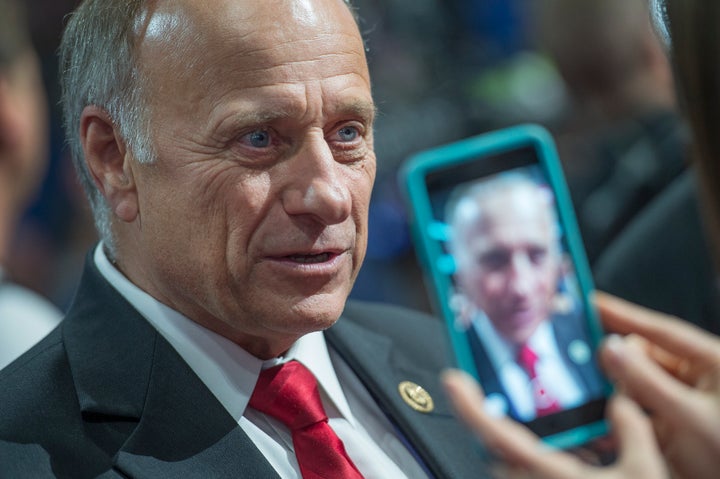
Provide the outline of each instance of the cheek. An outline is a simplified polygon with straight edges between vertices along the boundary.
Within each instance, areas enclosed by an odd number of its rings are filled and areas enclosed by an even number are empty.
[[[349,191],[352,204],[352,212],[353,220],[356,225],[356,229],[359,235],[358,239],[365,243],[367,240],[367,236],[369,212],[369,207],[373,184],[372,175],[368,176],[364,171],[360,172],[356,172],[349,180],[346,184]]]
[[[505,290],[506,281],[504,275],[495,273],[479,273],[476,280],[479,290],[483,296],[490,297],[494,297],[500,295],[502,295]]]
[[[462,287],[475,303],[486,309],[494,303],[493,299],[501,295],[503,289],[500,278],[492,274],[484,274],[476,269],[462,276],[460,282]]]
[[[538,289],[542,291],[547,295],[551,295],[555,293],[558,284],[559,278],[559,274],[556,268],[552,267],[547,267],[539,273],[537,283],[538,281]]]
[[[167,167],[138,185],[141,224],[145,232],[172,243],[174,249],[187,248],[191,250],[191,256],[195,256],[201,251],[207,254],[215,251],[220,252],[224,249],[217,242],[226,240],[227,217],[232,214],[230,210],[239,208],[233,206],[233,197],[237,195],[232,182],[227,176],[191,168],[172,171]]]
[[[271,192],[269,175],[265,173],[250,175],[244,172],[239,168],[218,163],[214,168],[209,168],[190,170],[185,178],[179,178],[177,182],[177,194],[183,198],[177,208],[195,217],[198,224],[219,223],[245,228],[249,224],[255,224],[261,216],[261,212],[267,209]]]
[[[242,224],[247,225],[255,224],[268,214],[274,204],[281,204],[279,192],[272,188],[272,181],[267,173],[249,178],[243,178],[235,180],[220,194],[225,200],[224,207],[227,211],[228,216]]]

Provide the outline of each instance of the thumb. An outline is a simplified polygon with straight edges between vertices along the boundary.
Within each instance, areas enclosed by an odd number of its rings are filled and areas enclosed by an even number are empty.
[[[614,434],[619,445],[619,459],[615,467],[621,470],[621,477],[639,477],[656,479],[670,477],[666,467],[654,433],[651,421],[634,401],[621,393],[610,399],[608,415],[613,428]]]

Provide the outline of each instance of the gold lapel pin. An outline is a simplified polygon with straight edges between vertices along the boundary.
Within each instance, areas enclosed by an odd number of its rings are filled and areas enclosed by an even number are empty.
[[[402,399],[413,409],[420,412],[427,413],[431,412],[434,408],[434,403],[432,398],[426,390],[415,383],[408,381],[403,381],[398,386],[398,390]]]

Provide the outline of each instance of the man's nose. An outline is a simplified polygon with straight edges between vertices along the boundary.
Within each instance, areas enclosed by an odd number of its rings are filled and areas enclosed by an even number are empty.
[[[512,292],[518,295],[525,295],[530,293],[532,280],[532,265],[528,257],[522,254],[513,255],[510,263],[509,280],[509,285]]]
[[[324,224],[335,224],[343,222],[351,213],[351,197],[347,180],[342,171],[344,166],[336,161],[328,144],[323,135],[318,133],[310,136],[305,140],[294,157],[288,162],[288,182],[282,197],[282,201],[286,212],[292,216],[309,216]]]

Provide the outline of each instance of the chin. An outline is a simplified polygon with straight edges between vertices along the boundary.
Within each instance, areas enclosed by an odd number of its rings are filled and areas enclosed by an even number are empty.
[[[347,299],[347,295],[335,294],[314,295],[303,299],[297,302],[291,309],[298,325],[302,324],[301,328],[306,330],[304,334],[315,331],[324,330],[332,326],[339,318],[344,308]]]

